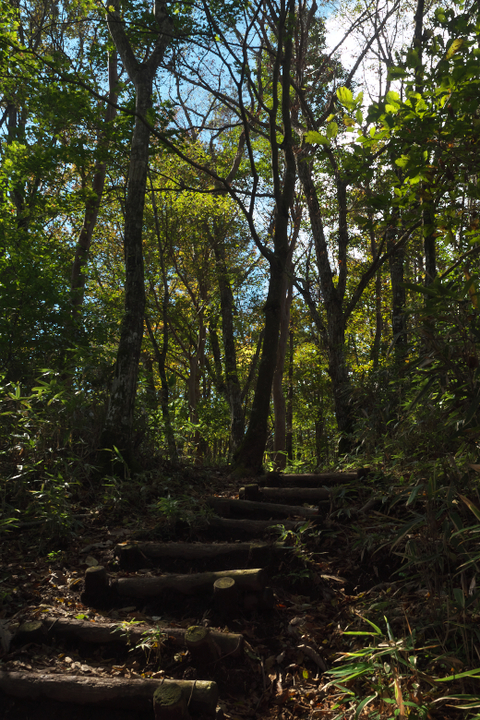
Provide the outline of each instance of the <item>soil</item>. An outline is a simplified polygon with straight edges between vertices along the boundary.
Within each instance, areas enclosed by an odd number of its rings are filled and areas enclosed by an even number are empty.
[[[402,591],[397,604],[391,600],[397,591],[399,559],[375,546],[375,535],[385,523],[383,508],[358,513],[375,491],[376,495],[382,480],[356,482],[349,477],[342,496],[319,507],[318,520],[301,519],[300,530],[281,532],[282,520],[273,521],[277,528],[265,531],[261,540],[272,542],[281,540],[291,549],[276,556],[264,568],[272,600],[265,608],[258,595],[242,593],[238,604],[227,614],[213,602],[213,592],[190,596],[169,590],[154,598],[127,598],[110,594],[105,603],[89,603],[84,595],[84,578],[87,567],[104,566],[111,582],[120,577],[147,577],[171,573],[189,574],[218,569],[207,559],[184,560],[172,557],[145,561],[145,567],[127,571],[119,567],[117,546],[150,541],[177,543],[240,542],[240,538],[226,537],[208,527],[211,513],[202,503],[207,495],[237,499],[240,487],[219,470],[195,476],[195,470],[189,470],[187,493],[192,503],[185,501],[182,511],[159,517],[158,512],[140,515],[125,508],[107,514],[104,509],[84,508],[77,532],[59,549],[58,544],[42,544],[42,535],[36,527],[11,532],[3,542],[0,559],[0,671],[96,678],[121,678],[128,682],[140,679],[215,680],[219,689],[216,720],[314,718],[338,718],[338,703],[345,694],[329,684],[328,671],[342,653],[352,648],[355,642],[342,634],[347,628],[364,626],[363,617],[382,617],[382,609],[388,604],[391,623],[396,630],[406,635],[419,606],[426,602],[425,588],[415,587]],[[153,711],[122,709],[13,697],[0,691],[0,720],[101,720],[153,720]],[[104,645],[52,636],[24,644],[15,633],[25,621],[42,620],[50,628],[57,618],[82,620],[94,624],[117,623],[121,640]],[[242,656],[217,658],[210,662],[199,662],[187,649],[163,632],[161,628],[185,628],[201,625],[220,632],[242,634],[244,643]],[[129,630],[158,633],[145,636],[145,642],[127,643]],[[460,717],[443,713],[437,717]]]

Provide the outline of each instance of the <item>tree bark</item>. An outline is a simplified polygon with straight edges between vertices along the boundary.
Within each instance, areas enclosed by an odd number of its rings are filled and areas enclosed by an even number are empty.
[[[160,632],[168,636],[177,645],[185,647],[185,628],[174,628],[158,626],[152,627],[141,625],[125,629],[121,623],[96,623],[73,619],[47,617],[42,620],[45,635],[50,638],[74,640],[92,644],[109,644],[114,643],[127,644],[134,646],[138,644],[148,636],[149,631],[153,634]],[[239,634],[212,631],[212,635],[219,648],[221,655],[241,655],[243,648],[243,636]]]
[[[346,320],[342,305],[345,289],[347,268],[346,263],[346,250],[348,243],[346,220],[345,184],[338,178],[337,183],[339,210],[339,278],[336,286],[333,281],[333,275],[329,259],[327,242],[325,238],[322,213],[315,185],[313,181],[311,164],[307,150],[299,153],[297,161],[298,174],[304,190],[315,247],[316,258],[323,301],[327,317],[327,326],[320,328],[323,340],[326,341],[328,354],[328,371],[332,381],[335,412],[338,429],[341,435],[339,446],[339,452],[347,452],[351,446],[350,436],[353,430],[354,417],[351,402],[351,387],[345,355],[345,332]],[[318,318],[313,316],[314,322]]]
[[[94,677],[26,672],[0,672],[0,690],[6,694],[22,699],[31,699],[35,700],[50,699],[60,702],[65,702],[102,707],[127,708],[137,712],[151,713],[153,694],[157,688],[174,681],[165,679],[157,680],[118,678],[98,678]],[[204,713],[211,718],[215,718],[215,710],[218,697],[218,688],[215,682],[194,680],[196,681],[176,680],[174,682],[182,687],[191,699],[189,707],[192,711],[200,714]]]
[[[238,500],[223,498],[212,497],[207,500],[208,504],[219,514],[223,516],[228,517],[237,515],[250,517],[253,519],[267,516],[267,518],[282,518],[294,516],[298,516],[306,518],[313,518],[317,516],[317,511],[314,509],[297,506],[278,504],[270,502],[245,500]],[[263,496],[268,497],[268,490],[272,488],[266,488],[267,494]]]
[[[406,296],[404,284],[404,265],[405,251],[403,245],[394,251],[390,258],[390,272],[392,295],[392,324],[393,344],[397,360],[401,360],[405,353],[407,340],[406,331],[405,312]],[[396,228],[387,228],[387,250],[391,251],[392,247],[396,239]]]
[[[97,159],[92,180],[91,193],[86,202],[83,223],[77,241],[71,275],[72,311],[73,324],[78,326],[80,310],[84,300],[85,276],[85,270],[103,195],[107,165],[105,161]],[[108,76],[109,88],[104,118],[105,126],[115,118],[116,112],[115,104],[118,98],[116,89],[118,83],[117,60],[117,52],[109,54],[108,63]],[[98,134],[98,147],[100,151],[105,151],[108,146],[108,127],[103,127]]]
[[[213,530],[217,539],[220,533],[224,533],[225,536],[242,538],[245,537],[261,537],[270,530],[272,530],[277,527],[279,523],[278,519],[264,521],[258,520],[237,519],[218,517],[213,517],[208,519],[208,528]],[[285,529],[295,531],[305,523],[305,520],[298,521],[284,520],[281,523]]]
[[[174,464],[178,464],[178,453],[170,415],[169,402],[169,388],[166,373],[166,360],[169,343],[168,313],[170,298],[169,288],[165,265],[164,253],[161,238],[159,217],[153,184],[150,177],[152,204],[160,261],[163,289],[163,294],[161,306],[162,324],[162,344],[161,351],[147,316],[145,318],[148,332],[154,351],[161,383],[161,408],[168,454],[169,458]],[[158,306],[158,302],[153,284],[151,288]]]
[[[214,583],[218,578],[228,576],[234,578],[239,588],[243,591],[262,592],[266,584],[265,572],[261,569],[244,569],[240,570],[230,570],[183,575],[165,575],[157,577],[140,577],[120,578],[112,581],[112,588],[117,591],[120,596],[136,598],[146,598],[159,596],[166,591],[172,591],[185,595],[195,595],[212,592]]]
[[[162,569],[171,562],[186,561],[195,561],[204,568],[212,565],[218,570],[247,564],[259,567],[271,563],[274,557],[284,550],[284,545],[280,543],[216,543],[212,544],[202,543],[166,543],[147,542],[131,545],[117,545],[114,551],[121,568],[130,571],[146,567],[153,564],[161,565]],[[234,501],[217,498],[221,502],[229,503]],[[215,508],[214,504],[210,505]]]
[[[143,336],[145,305],[144,267],[142,242],[143,230],[143,216],[147,184],[148,156],[150,137],[150,129],[144,121],[152,105],[152,91],[153,79],[171,38],[172,28],[164,3],[156,3],[155,14],[158,30],[158,38],[148,60],[141,62],[137,61],[127,36],[121,15],[119,0],[113,0],[107,13],[107,23],[114,43],[136,91],[135,120],[130,152],[125,210],[124,243],[125,267],[125,293],[124,310],[114,375],[105,422],[101,438],[101,447],[107,451],[117,447],[128,467],[134,466],[132,438],[139,361]]]
[[[289,354],[288,377],[287,407],[286,412],[286,451],[287,457],[290,462],[293,460],[293,379],[294,357],[294,334],[293,330],[290,330],[289,335]]]
[[[366,475],[366,470],[356,472],[321,473],[287,474],[278,474],[274,473],[268,474],[262,478],[259,478],[259,483],[261,487],[284,487],[319,488],[325,485],[337,485],[352,482]]]
[[[255,393],[248,428],[243,441],[233,458],[237,474],[257,475],[262,472],[263,457],[267,440],[271,390],[276,365],[285,276],[290,251],[289,238],[290,215],[294,199],[296,174],[290,94],[293,48],[292,29],[295,23],[295,6],[293,0],[287,0],[278,17],[276,33],[277,40],[272,77],[272,87],[282,86],[281,97],[275,95],[269,112],[268,126],[270,149],[272,157],[272,179],[275,204],[273,218],[273,252],[262,249],[270,265],[270,276],[267,300],[264,307],[265,319],[265,331]],[[279,112],[284,132],[283,142],[279,143],[277,130]]]
[[[225,379],[226,395],[230,410],[231,424],[230,430],[231,452],[234,453],[240,445],[243,439],[245,422],[240,381],[238,375],[233,319],[234,299],[226,265],[225,248],[213,238],[213,245],[216,263],[218,285],[219,283],[222,324],[222,332],[224,351]]]
[[[258,375],[248,428],[242,444],[234,455],[234,461],[238,473],[248,475],[256,475],[262,473],[262,462],[268,435],[268,420],[270,408],[270,400],[273,378],[277,361],[277,352],[280,329],[280,319],[282,303],[283,282],[285,259],[275,257],[271,264],[268,296],[264,308],[265,320],[263,346],[258,371]],[[287,234],[285,226],[284,231],[286,242]]]
[[[290,256],[284,276],[283,302],[280,315],[280,332],[277,353],[277,361],[272,386],[272,393],[274,408],[274,469],[280,471],[285,469],[287,460],[286,447],[286,401],[283,386],[283,379],[289,335],[290,313],[293,287],[291,254]]]

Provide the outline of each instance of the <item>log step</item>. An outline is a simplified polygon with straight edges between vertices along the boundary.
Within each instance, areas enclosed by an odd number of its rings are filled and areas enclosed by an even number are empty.
[[[158,688],[170,685],[178,685],[189,699],[188,708],[192,714],[203,714],[208,718],[215,718],[217,702],[219,694],[217,684],[212,681],[196,681],[162,679],[156,680],[121,678],[107,678],[27,672],[0,672],[0,692],[5,695],[27,700],[41,701],[48,700],[86,706],[91,708],[100,707],[108,708],[129,709],[139,712],[152,713],[153,697]]]
[[[122,596],[136,598],[147,598],[158,597],[168,590],[184,595],[196,595],[213,592],[213,586],[216,580],[222,577],[233,577],[241,591],[256,592],[263,592],[266,585],[266,576],[263,569],[241,569],[183,575],[164,575],[156,577],[139,577],[119,578],[112,581],[111,586],[112,590]]]
[[[208,519],[207,525],[207,529],[214,530],[217,537],[221,532],[224,536],[242,538],[249,537],[253,538],[262,536],[269,532],[274,532],[274,528],[279,525],[288,530],[296,531],[305,524],[305,519],[301,521],[283,520],[269,520],[265,521],[259,520],[238,519],[213,517]]]
[[[259,486],[280,487],[321,487],[325,485],[334,485],[352,482],[368,475],[368,468],[362,468],[354,472],[311,473],[295,474],[287,474],[272,472],[260,477],[258,481]]]
[[[279,488],[263,487],[262,490],[263,496],[272,503],[282,503],[290,501],[305,503],[315,503],[329,501],[333,498],[340,488],[327,488],[283,487]]]
[[[164,565],[176,561],[199,561],[203,564],[215,564],[215,569],[219,570],[249,565],[257,567],[271,564],[276,556],[290,550],[284,543],[264,543],[260,542],[246,543],[170,543],[145,542],[130,544],[120,544],[115,547],[114,552],[122,569],[132,571],[155,565]]]
[[[255,519],[260,516],[266,519],[280,519],[297,516],[310,519],[318,516],[318,509],[305,508],[300,505],[288,505],[271,502],[256,501],[215,497],[209,497],[207,500],[208,505],[218,513],[224,517],[239,516]],[[262,492],[262,497],[267,497],[264,491],[270,489],[264,488]]]
[[[106,645],[114,643],[127,644],[134,646],[148,639],[149,635],[154,636],[160,633],[176,645],[186,648],[186,641],[185,636],[187,632],[185,628],[157,625],[153,626],[139,625],[125,627],[118,623],[102,623],[63,618],[46,617],[36,623],[41,626],[42,642],[54,639],[62,639],[79,641],[87,643]],[[243,635],[235,633],[227,633],[211,630],[211,637],[219,651],[220,656],[240,656],[243,651]],[[25,628],[21,625],[13,636],[12,644],[17,646],[24,643],[35,642],[30,635],[25,633]]]

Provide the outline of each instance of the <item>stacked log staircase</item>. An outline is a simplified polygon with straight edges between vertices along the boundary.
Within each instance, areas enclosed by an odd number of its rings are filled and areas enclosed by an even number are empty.
[[[248,649],[248,641],[241,632],[235,632],[238,619],[274,613],[278,599],[275,576],[288,559],[292,549],[287,543],[271,540],[272,527],[280,525],[287,531],[296,531],[307,522],[313,527],[320,526],[328,508],[339,491],[366,472],[361,470],[354,473],[305,474],[299,475],[271,473],[239,489],[238,498],[210,497],[205,501],[211,510],[203,520],[203,535],[209,542],[172,542],[142,541],[119,544],[115,549],[114,573],[102,565],[94,564],[86,570],[81,600],[84,605],[103,611],[128,606],[141,610],[149,618],[158,618],[154,624],[128,625],[116,622],[92,622],[87,620],[49,617],[20,625],[9,639],[12,647],[45,643],[70,648],[78,645],[98,648],[141,647],[158,652],[159,670],[154,677],[95,677],[85,674],[57,674],[26,672],[0,672],[0,719],[5,720],[43,719],[41,708],[48,705],[50,717],[74,719],[100,717],[106,720],[186,720],[198,718],[221,720],[223,716],[221,695]],[[181,673],[162,668],[162,653],[178,653],[189,660],[181,664]],[[178,621],[186,615],[197,619],[188,627],[182,627]],[[180,567],[182,572],[165,572]],[[317,656],[320,667],[324,662]]]

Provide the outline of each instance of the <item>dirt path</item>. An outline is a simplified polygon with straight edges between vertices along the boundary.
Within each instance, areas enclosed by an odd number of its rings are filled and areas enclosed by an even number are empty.
[[[0,666],[0,719],[5,720],[56,718],[146,720],[154,717],[152,698],[156,688],[174,688],[157,701],[157,718],[268,718],[334,718],[335,696],[324,692],[325,674],[340,643],[339,619],[354,612],[355,599],[376,584],[379,589],[391,570],[385,566],[365,571],[343,552],[341,528],[324,522],[334,499],[359,482],[355,474],[331,476],[265,476],[260,484],[230,490],[222,496],[203,492],[202,506],[211,509],[192,522],[182,519],[139,530],[101,527],[101,517],[84,525],[83,535],[63,552],[52,552],[44,559],[30,559],[25,539],[14,537],[2,555],[3,618],[0,622],[2,656]],[[179,687],[179,705],[171,716],[171,693]]]

